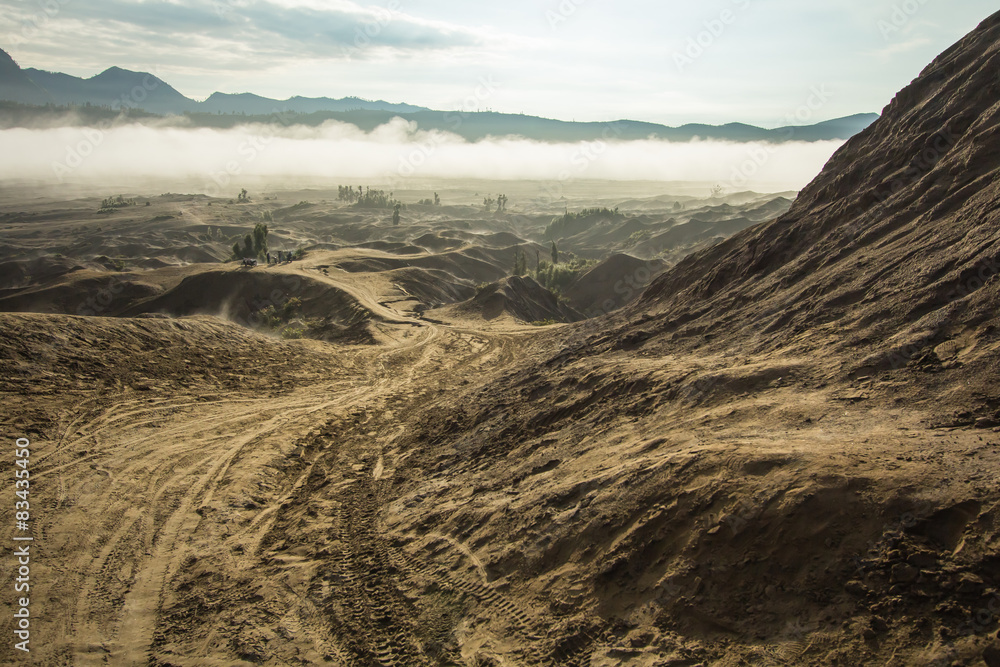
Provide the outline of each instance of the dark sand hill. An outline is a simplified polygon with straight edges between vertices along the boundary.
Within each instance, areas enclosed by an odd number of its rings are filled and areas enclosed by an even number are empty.
[[[490,577],[545,599],[573,637],[571,653],[608,664],[809,664],[979,664],[995,660],[1000,513],[1000,425],[998,300],[1000,129],[1000,13],[938,59],[886,109],[882,119],[844,147],[783,217],[740,233],[670,269],[622,313],[566,330],[560,353],[524,364],[497,382],[472,390],[451,417],[427,419],[415,439],[429,444],[455,483],[480,489],[467,505],[451,505],[452,494],[418,484],[400,503],[427,508],[418,523],[394,520],[423,546],[422,532],[463,535],[470,544],[507,544],[478,554]]]
[[[487,320],[492,320],[503,315],[508,315],[524,323],[544,322],[555,323],[575,322],[584,319],[583,315],[562,302],[552,293],[529,277],[520,277],[514,276],[480,287],[475,297],[461,306],[460,311],[466,313],[477,313]]]
[[[582,312],[608,313],[624,306],[638,298],[649,284],[666,267],[661,260],[644,260],[622,254],[615,254],[600,263],[579,277],[565,292],[564,296],[573,307]]]

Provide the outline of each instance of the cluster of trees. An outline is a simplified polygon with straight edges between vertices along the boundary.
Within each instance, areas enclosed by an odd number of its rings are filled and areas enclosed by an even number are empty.
[[[243,187],[237,197],[236,202],[239,203],[248,203],[250,200],[248,195],[248,191]]]
[[[527,267],[527,256],[518,245],[515,250],[515,260],[512,275],[517,276],[522,276],[530,273]],[[559,252],[556,242],[552,241],[550,253],[553,265],[558,264],[559,260]],[[536,250],[536,269],[542,265]]]
[[[101,206],[101,210],[110,210],[128,207],[137,205],[134,199],[125,199],[122,194],[116,197],[110,197],[102,200]]]
[[[363,188],[359,185],[356,191],[350,186],[338,186],[338,199],[360,208],[394,208],[398,205],[402,207],[402,203],[396,200],[392,191],[387,193],[383,190],[374,190],[369,187]]]
[[[632,233],[629,238],[628,242],[631,244],[637,244],[646,241],[652,237],[652,231],[647,229],[645,230],[640,230]]]
[[[613,210],[606,208],[590,208],[584,209],[579,213],[568,212],[561,216],[554,218],[547,227],[545,233],[545,238],[552,239],[572,235],[593,223],[599,220],[614,220],[626,217],[617,208]]]
[[[536,252],[535,261],[536,265],[533,271],[528,268],[528,259],[525,252],[518,246],[515,250],[514,265],[512,275],[517,276],[530,276],[537,282],[558,296],[564,292],[579,276],[597,264],[597,260],[588,260],[573,258],[566,262],[560,262],[560,253],[555,241],[552,241],[550,251],[550,261],[541,260]]]
[[[364,194],[354,205],[361,208],[394,208],[397,206],[403,207],[401,203],[394,199],[392,192],[387,193],[382,190],[373,190],[369,188],[365,190]]]
[[[350,186],[338,186],[338,200],[345,201],[350,204],[357,202],[361,195],[362,191],[362,187],[358,185],[358,190],[356,191]]]
[[[312,321],[302,321],[300,314],[302,303],[298,297],[292,297],[279,307],[271,303],[263,308],[252,313],[251,320],[259,328],[277,331],[284,339],[300,339],[304,337],[307,329],[312,327]],[[295,326],[295,324],[303,324],[306,326]]]
[[[297,316],[302,303],[298,297],[292,297],[286,301],[282,307],[278,309],[275,305],[271,304],[255,312],[251,315],[251,320],[254,321],[267,328],[276,329],[289,322]]]
[[[440,206],[441,202],[438,193],[434,193],[433,200],[429,198],[421,200],[418,203],[421,205],[427,205]]]
[[[484,199],[483,203],[485,212],[488,213],[494,212],[494,205],[496,213],[504,213],[506,210],[506,206],[509,198],[504,194],[500,194],[497,198],[493,198],[492,195],[487,195]]]
[[[596,265],[596,260],[586,260],[575,258],[571,261],[562,263],[541,261],[532,275],[537,282],[559,296],[576,281],[578,277]]]
[[[241,245],[239,241],[235,242],[233,246],[233,259],[243,259],[250,258],[263,259],[266,255],[268,251],[268,228],[266,224],[261,223],[257,223],[252,232],[245,236]]]

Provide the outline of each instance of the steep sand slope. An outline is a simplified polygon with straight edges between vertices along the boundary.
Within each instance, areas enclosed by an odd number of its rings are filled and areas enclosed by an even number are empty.
[[[980,326],[997,311],[995,276],[1000,272],[1000,228],[996,203],[1000,198],[1000,102],[1000,27],[994,17],[931,64],[914,83],[898,94],[878,122],[846,144],[831,160],[821,175],[803,191],[789,213],[772,222],[743,232],[710,250],[690,257],[658,280],[631,312],[632,318],[647,312],[657,318],[652,330],[676,335],[678,339],[699,339],[708,328],[728,347],[745,340],[771,348],[789,345],[788,333],[826,327],[842,332],[839,350],[850,353],[859,370],[886,369],[893,365],[883,352],[900,352],[909,360],[930,355],[946,341],[988,335]]]
[[[492,579],[549,602],[548,614],[565,633],[578,628],[576,647],[600,664],[656,664],[691,652],[716,664],[888,664],[949,664],[953,659],[980,660],[996,629],[1000,514],[999,439],[992,428],[1000,423],[998,300],[1000,121],[1000,21],[998,14],[941,57],[893,101],[880,121],[846,145],[783,218],[748,230],[670,270],[622,314],[567,330],[563,351],[541,363],[535,360],[464,397],[462,409],[446,420],[428,417],[412,443],[431,443],[428,470],[446,469],[453,484],[478,491],[460,502],[458,493],[419,484],[394,509],[395,525],[427,550],[426,533],[462,535]],[[431,514],[404,511],[418,501]]]

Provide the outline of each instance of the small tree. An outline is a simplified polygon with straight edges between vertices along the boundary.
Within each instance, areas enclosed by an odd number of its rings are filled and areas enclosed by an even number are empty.
[[[558,250],[556,242],[553,239],[551,247],[551,257],[553,265],[558,264]]]
[[[524,276],[527,272],[527,259],[525,253],[521,250],[520,246],[517,246],[515,252],[513,275],[516,276]]]
[[[286,301],[282,309],[282,317],[283,321],[288,322],[296,317],[302,304],[301,300],[297,297],[293,297]]]
[[[268,228],[266,224],[261,223],[257,223],[252,233],[253,239],[253,245],[252,249],[255,257],[261,258],[268,253]]]
[[[493,207],[497,200],[490,195],[488,195],[483,201],[485,213],[490,213],[493,211]]]
[[[398,226],[400,223],[400,214],[401,206],[398,202],[397,204],[395,204],[392,218],[392,222],[393,226]]]
[[[434,193],[434,205],[436,206],[440,206],[441,204],[440,198],[438,194],[439,193]]]
[[[239,194],[237,198],[237,203],[245,203],[249,201],[248,192],[244,187]]]

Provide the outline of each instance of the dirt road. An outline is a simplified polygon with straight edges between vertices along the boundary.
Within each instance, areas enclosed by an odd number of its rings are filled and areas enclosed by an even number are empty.
[[[440,615],[455,612],[469,596],[509,617],[512,631],[525,632],[517,611],[482,579],[436,573],[435,565],[397,547],[382,523],[388,492],[407,457],[393,446],[406,429],[395,418],[416,403],[430,401],[469,374],[495,368],[509,358],[513,335],[488,334],[433,324],[370,302],[407,327],[392,326],[397,345],[343,349],[322,346],[336,372],[317,374],[284,393],[231,392],[195,385],[172,394],[123,387],[77,398],[72,405],[56,393],[37,405],[53,415],[52,438],[37,440],[32,461],[37,543],[41,552],[36,599],[47,601],[32,657],[38,664],[230,664],[234,654],[251,663],[266,657],[255,649],[254,637],[279,633],[283,641],[281,664],[303,663],[409,665],[456,661],[443,647],[451,630]],[[431,608],[414,594],[413,578],[437,582],[440,591]],[[228,584],[205,586],[204,578]]]

